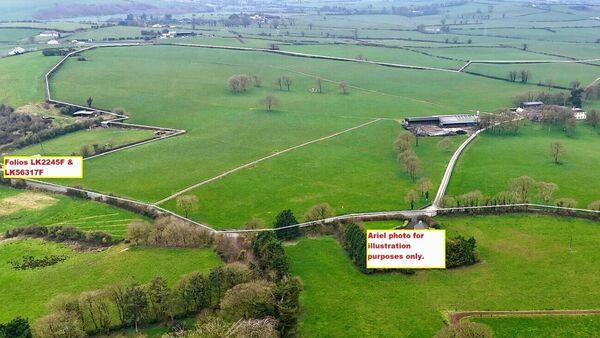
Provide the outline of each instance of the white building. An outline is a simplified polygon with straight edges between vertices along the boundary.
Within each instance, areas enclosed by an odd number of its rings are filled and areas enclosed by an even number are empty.
[[[57,40],[53,39],[54,40],[50,40],[46,43],[49,45],[58,45],[60,44]]]
[[[9,57],[10,56],[22,54],[26,52],[26,50],[21,47],[17,47],[8,52]]]
[[[60,33],[56,31],[46,30],[47,31],[43,31],[38,35],[41,37],[58,38],[60,37]]]
[[[587,119],[587,113],[580,108],[572,108],[573,115],[576,120],[583,120]]]

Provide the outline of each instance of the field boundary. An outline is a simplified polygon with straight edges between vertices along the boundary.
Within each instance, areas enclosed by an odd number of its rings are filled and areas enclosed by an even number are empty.
[[[463,319],[467,319],[475,317],[491,317],[508,316],[512,317],[527,316],[558,316],[587,315],[600,315],[600,309],[582,309],[580,310],[506,310],[474,311],[468,311],[454,312],[450,313],[450,321],[451,325],[458,325]]]
[[[113,116],[114,118],[103,122],[107,127],[111,126],[127,128],[151,130],[165,133],[161,136],[133,143],[91,156],[84,158],[87,160],[129,149],[154,142],[181,135],[187,132],[186,130],[169,128],[154,126],[129,123],[122,122],[129,119],[129,115],[119,114],[103,109],[94,107],[90,107],[53,99],[51,91],[50,80],[52,76],[70,57],[83,52],[98,48],[143,46],[149,44],[135,43],[124,43],[122,44],[98,45],[90,46],[75,50],[68,53],[45,74],[45,94],[47,102],[61,105],[70,106],[86,110],[92,110],[107,115]]]

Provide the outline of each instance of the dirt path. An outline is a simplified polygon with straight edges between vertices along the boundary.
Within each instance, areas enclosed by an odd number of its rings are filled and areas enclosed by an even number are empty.
[[[283,154],[309,145],[315,143],[330,139],[354,130],[365,127],[382,120],[378,118],[367,122],[332,134],[284,149],[250,162],[234,168],[216,176],[193,185],[177,192],[161,200],[154,203],[155,205],[159,205],[179,196],[194,189],[222,178],[228,175],[252,166],[269,159]]]
[[[458,312],[450,314],[450,323],[453,325],[459,324],[462,319],[472,317],[483,317],[506,316],[538,316],[561,315],[579,315],[600,314],[600,310],[595,309],[591,310],[532,310],[510,311],[468,311]]]

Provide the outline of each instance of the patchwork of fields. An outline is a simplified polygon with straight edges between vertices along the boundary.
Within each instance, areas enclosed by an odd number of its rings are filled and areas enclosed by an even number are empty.
[[[569,88],[577,80],[583,89],[600,80],[600,62],[572,63],[525,63],[536,60],[569,61],[600,58],[600,6],[495,1],[436,4],[431,15],[400,15],[399,4],[359,1],[341,2],[342,11],[321,0],[273,3],[271,9],[284,11],[281,18],[246,24],[231,24],[253,4],[226,4],[227,10],[216,9],[165,16],[162,0],[145,0],[154,12],[111,16],[115,6],[138,6],[130,1],[86,0],[74,5],[64,0],[36,0],[25,6],[16,0],[0,3],[0,56],[17,46],[36,51],[0,59],[0,103],[47,115],[39,103],[45,99],[44,75],[61,57],[44,55],[40,50],[51,48],[37,36],[44,29],[58,29],[60,48],[77,48],[83,39],[87,44],[151,40],[145,45],[91,49],[67,60],[49,80],[53,98],[84,106],[91,97],[94,107],[110,110],[123,109],[133,123],[186,130],[182,135],[86,160],[84,179],[51,181],[157,205],[218,230],[240,230],[249,220],[260,219],[270,229],[281,210],[291,209],[299,222],[310,207],[327,202],[336,214],[410,209],[410,190],[416,191],[415,209],[430,205],[398,159],[393,144],[403,130],[403,118],[416,116],[489,113],[513,107],[515,97],[542,92],[572,94]],[[449,321],[449,312],[480,310],[597,309],[598,270],[600,231],[597,220],[530,214],[509,214],[484,216],[434,217],[451,236],[476,237],[480,263],[458,269],[417,271],[413,276],[400,273],[361,274],[333,236],[306,237],[284,243],[293,275],[299,276],[303,284],[298,330],[299,336],[432,336]],[[0,186],[0,234],[14,227],[64,225],[111,234],[118,242],[104,250],[84,252],[56,242],[21,238],[0,240],[0,324],[21,315],[33,321],[48,313],[47,303],[58,295],[94,290],[120,282],[145,282],[162,275],[170,286],[191,271],[205,272],[223,263],[213,248],[155,248],[124,240],[131,221],[153,221],[120,208],[67,196]],[[600,198],[600,129],[581,120],[569,137],[560,127],[526,121],[516,134],[483,132],[467,148],[456,163],[446,195],[455,196],[478,190],[487,197],[508,190],[510,179],[527,175],[539,182],[554,182],[559,186],[552,199],[573,198],[581,209]],[[589,337],[600,330],[600,317],[584,316],[466,318],[489,326],[497,337]],[[81,152],[83,147],[127,144],[156,136],[150,130],[93,127],[10,151],[20,155],[67,155]],[[453,153],[468,136],[447,137],[421,137],[410,143],[421,164],[416,178],[429,178],[434,196]],[[62,255],[67,259],[54,265],[28,270],[15,270],[11,264],[28,256]],[[227,84],[238,73],[259,79],[236,94]],[[197,208],[183,211],[175,199],[181,194],[198,198]],[[366,229],[388,229],[403,225],[405,221],[365,222]],[[549,145],[559,140],[565,148],[559,164],[554,164]],[[314,55],[295,56],[266,51],[225,49],[220,46],[269,49]],[[529,71],[528,83],[508,82],[510,71]],[[181,38],[152,38],[153,34],[175,30],[195,35]],[[583,110],[600,109],[600,99],[591,95],[583,101]],[[385,66],[363,61],[437,68],[422,70]],[[69,17],[69,21],[34,21],[39,15]],[[167,332],[164,326],[151,326],[143,332],[156,335]],[[217,46],[177,46],[172,43],[202,44]],[[542,202],[536,191],[531,192],[532,202]],[[283,76],[291,82],[289,89],[280,83]],[[271,109],[265,106],[268,97],[276,103]],[[355,61],[330,60],[326,57],[350,58]],[[177,11],[189,4],[176,3]],[[196,319],[185,319],[192,327]]]
[[[598,304],[592,296],[599,277],[595,272],[597,265],[597,243],[600,233],[596,222],[575,219],[530,215],[508,215],[500,216],[445,217],[437,220],[448,229],[448,235],[476,236],[481,262],[473,266],[460,269],[430,271],[421,271],[409,276],[398,273],[363,274],[356,269],[334,238],[302,239],[296,244],[287,247],[293,272],[301,277],[306,287],[302,295],[303,312],[299,331],[305,336],[344,334],[357,337],[371,335],[432,336],[441,328],[447,311],[484,310],[571,309],[595,308]],[[573,238],[571,247],[564,234],[571,234]]]

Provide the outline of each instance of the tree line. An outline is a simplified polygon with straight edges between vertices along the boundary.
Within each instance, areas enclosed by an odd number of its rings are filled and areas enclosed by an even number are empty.
[[[351,260],[362,273],[368,274],[377,272],[377,270],[367,268],[366,263],[366,232],[364,228],[360,223],[350,222],[342,225],[344,230],[338,238],[341,244],[345,249]],[[446,240],[446,267],[449,268],[472,265],[480,261],[476,246],[476,241],[474,237],[466,238],[460,236],[456,236]],[[413,274],[416,272],[412,269],[401,269],[400,272],[407,274]],[[380,272],[393,271],[394,270],[384,270]],[[437,223],[433,222],[438,227]]]
[[[508,190],[502,191],[493,196],[486,196],[478,190],[469,192],[456,196],[445,196],[443,200],[443,206],[447,208],[504,205],[510,204],[531,203],[535,198],[539,201],[546,205],[573,208],[577,206],[577,201],[572,198],[565,197],[556,199],[552,199],[554,195],[559,189],[558,183],[550,182],[537,181],[528,176],[520,176],[509,181]],[[600,210],[600,200],[589,203],[587,208],[591,210]]]
[[[183,329],[178,320],[200,313],[197,327],[185,333],[191,336],[222,336],[226,331],[235,336],[259,336],[264,337],[290,336],[295,334],[299,309],[299,295],[302,289],[302,282],[290,275],[288,259],[280,242],[273,232],[262,232],[255,236],[234,239],[223,236],[218,239],[222,242],[243,240],[231,263],[211,269],[208,273],[196,272],[188,273],[171,287],[165,278],[158,276],[144,285],[134,281],[112,285],[99,290],[89,291],[76,295],[59,295],[48,304],[49,314],[37,320],[33,326],[34,335],[41,337],[82,337],[95,334],[106,334],[114,330],[133,327],[137,332],[140,326],[156,323],[171,323],[171,327]],[[226,246],[217,246],[216,250],[221,255],[220,249]],[[249,254],[242,254],[247,249]]]

